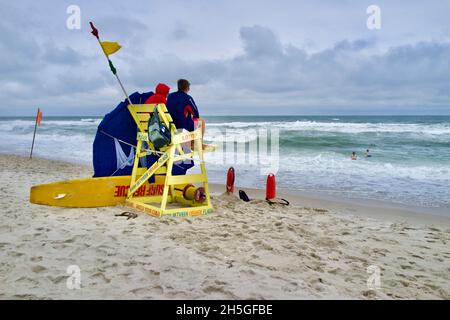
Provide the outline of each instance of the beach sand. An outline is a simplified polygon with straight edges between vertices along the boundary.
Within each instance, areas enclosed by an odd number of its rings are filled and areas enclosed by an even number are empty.
[[[123,206],[87,209],[72,209],[33,205],[29,203],[29,190],[32,185],[50,182],[92,176],[91,168],[61,162],[2,155],[0,159],[1,198],[0,233],[0,299],[274,299],[450,299],[450,223],[448,218],[421,214],[420,209],[394,208],[387,206],[372,206],[362,202],[324,200],[306,196],[284,195],[295,204],[289,207],[271,206],[261,199],[246,203],[234,197],[221,194],[222,187],[215,187],[213,197],[214,212],[207,216],[192,218],[156,218],[140,213],[136,219],[114,216],[130,209]],[[69,275],[66,269],[72,265],[79,266],[81,275],[81,288],[70,290],[66,285]],[[367,282],[369,278],[373,269],[380,268],[380,289],[369,288]],[[264,199],[261,191],[249,190],[249,196]]]

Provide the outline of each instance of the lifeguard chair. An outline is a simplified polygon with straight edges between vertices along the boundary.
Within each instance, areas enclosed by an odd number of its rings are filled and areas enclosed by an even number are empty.
[[[129,190],[126,201],[127,205],[156,217],[164,215],[179,216],[195,216],[209,214],[212,210],[207,177],[203,154],[204,151],[214,151],[213,146],[203,150],[202,129],[198,128],[191,132],[178,132],[168,111],[165,104],[136,104],[127,106],[137,126],[137,145]],[[166,146],[159,149],[155,148],[149,139],[147,132],[148,128],[148,122],[154,110],[157,110],[159,117],[171,134],[171,142]],[[201,174],[172,175],[172,169],[176,161],[189,159],[193,161],[194,157],[198,157]],[[162,193],[137,197],[137,191],[153,176],[157,176],[159,181],[164,182]],[[141,166],[140,158],[148,156],[149,152],[159,156],[155,162],[147,166]],[[182,145],[186,143],[195,147],[188,152],[184,151]],[[194,187],[194,183],[201,184],[203,187]]]

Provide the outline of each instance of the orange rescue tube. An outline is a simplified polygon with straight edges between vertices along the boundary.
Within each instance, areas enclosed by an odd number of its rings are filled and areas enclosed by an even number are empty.
[[[275,175],[271,173],[267,176],[266,191],[266,200],[268,200],[276,198],[276,186]]]
[[[191,184],[187,184],[184,189],[183,192],[183,197],[188,200],[196,200],[194,201],[198,203],[202,203],[206,200],[206,196],[205,189],[202,187],[198,187],[198,188]]]
[[[226,191],[229,195],[230,194],[234,192],[235,172],[233,166],[228,169],[227,175],[226,190]]]

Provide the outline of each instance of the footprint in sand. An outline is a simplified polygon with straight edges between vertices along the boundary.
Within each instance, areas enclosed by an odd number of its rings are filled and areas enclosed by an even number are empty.
[[[8,255],[12,256],[13,257],[20,257],[24,255],[23,253],[15,251],[11,251],[7,253],[9,254]]]
[[[219,293],[222,297],[223,295],[223,299],[234,299],[235,297],[230,291],[226,290],[225,290],[223,286],[211,285],[208,286],[202,289],[202,291],[209,296],[212,294]]]
[[[415,247],[425,249],[427,250],[432,249],[430,247],[421,245],[412,245]]]
[[[400,265],[401,269],[405,270],[412,269],[412,267],[407,265],[401,265],[401,267]]]
[[[41,256],[33,256],[35,257],[31,257],[30,260],[34,262],[38,262],[42,261],[43,257]]]
[[[51,276],[48,276],[47,279],[48,279],[54,284],[58,284],[67,279],[67,276],[59,276],[55,277]]]
[[[155,270],[149,270],[149,273],[153,276],[158,277],[156,276],[160,276],[160,272]]]
[[[336,275],[342,273],[341,271],[343,270],[340,268],[335,268],[327,272],[334,275]]]
[[[105,283],[110,283],[111,281],[112,280],[108,278],[103,274],[105,273],[99,272],[96,273],[89,277],[95,280],[100,280]]]
[[[15,282],[31,284],[34,286],[38,286],[39,284],[40,283],[36,280],[32,278],[25,276],[23,276],[15,280]]]
[[[251,269],[243,269],[245,270],[240,270],[240,273],[242,273],[246,275],[250,275],[251,276],[256,275],[255,271]]]
[[[35,273],[40,273],[48,269],[40,265],[35,265],[37,266],[34,266],[30,269]]]
[[[310,254],[311,257],[317,260],[322,260],[322,258],[313,252]]]
[[[73,237],[68,239],[67,239],[64,241],[62,242],[67,243],[71,243],[75,242],[75,240],[76,236]]]
[[[372,290],[365,290],[367,291],[363,291],[362,294],[365,298],[371,298],[371,299],[376,297],[376,292]]]
[[[131,293],[137,295],[141,295],[145,293],[148,293],[150,289],[151,288],[146,287],[142,287],[140,288],[136,288],[129,291],[129,293]]]

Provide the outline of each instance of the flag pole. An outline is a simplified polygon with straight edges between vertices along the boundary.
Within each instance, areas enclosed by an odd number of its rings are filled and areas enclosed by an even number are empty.
[[[92,30],[91,32],[96,38],[107,60],[112,73],[114,74],[124,94],[130,105],[132,105],[132,103],[127,92],[126,91],[117,73],[116,69],[109,58],[108,54],[105,51],[105,50],[101,44],[99,37],[98,31],[92,22],[89,22],[90,25]]]
[[[30,159],[32,159],[32,155],[34,146],[35,138],[37,127],[37,122],[40,110],[39,108],[38,108],[35,121],[35,125],[33,137],[31,149],[30,154]]]

